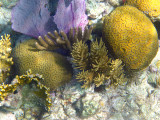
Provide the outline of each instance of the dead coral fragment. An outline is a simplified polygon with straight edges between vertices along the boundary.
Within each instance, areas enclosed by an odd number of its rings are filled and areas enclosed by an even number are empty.
[[[17,88],[17,87],[21,85],[22,86],[26,85],[27,84],[34,83],[36,84],[38,89],[39,89],[38,93],[35,95],[37,95],[42,98],[44,98],[46,102],[47,110],[50,110],[51,103],[51,99],[49,97],[49,90],[51,90],[39,82],[43,80],[42,76],[38,74],[33,74],[32,75],[31,70],[28,70],[26,75],[18,76],[17,74],[16,78],[18,81],[18,82],[12,85],[10,84],[5,85],[5,84],[0,85],[0,100],[4,100],[4,99],[9,93],[13,93]]]
[[[67,35],[67,34],[62,31],[61,30],[59,35],[57,31],[52,32],[54,33],[54,36],[51,32],[47,32],[49,33],[43,37],[45,38],[43,40],[42,36],[40,36],[38,37],[39,43],[37,41],[35,44],[37,49],[42,50],[53,50],[58,48],[62,48],[70,50],[72,50],[72,45],[78,41],[83,40],[81,41],[86,41],[90,38],[93,27],[88,28],[86,25],[84,32],[82,34],[82,28],[79,27],[78,29],[76,28],[74,28],[70,29],[68,36]]]
[[[114,85],[117,86],[118,84],[122,84],[127,80],[124,78],[122,61],[118,59],[114,60],[111,60],[107,55],[107,51],[104,43],[100,40],[99,44],[98,41],[91,42],[91,45],[90,52],[88,52],[88,46],[87,46],[81,41],[79,41],[73,45],[73,49],[71,54],[73,58],[73,64],[74,62],[77,69],[83,70],[76,76],[80,81],[84,82],[84,86],[83,84],[82,88],[86,88],[90,86],[93,82],[97,87],[106,83],[110,82],[109,86],[110,85]]]
[[[12,58],[11,56],[10,58],[10,54],[12,49],[11,47],[10,36],[9,34],[5,35],[7,34],[3,35],[5,36],[1,36],[0,45],[0,83],[4,82],[8,75],[9,75],[10,67],[13,63]]]

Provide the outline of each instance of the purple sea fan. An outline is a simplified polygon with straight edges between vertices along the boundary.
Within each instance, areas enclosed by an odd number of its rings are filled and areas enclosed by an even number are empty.
[[[18,4],[12,9],[12,21],[11,19],[12,25],[12,29],[18,32],[20,32],[27,35],[35,37],[41,36],[47,34],[47,32],[55,30],[55,27],[51,27],[53,26],[52,16],[51,18],[50,13],[46,7],[47,3],[48,4],[47,0],[20,0]]]
[[[66,33],[68,33],[70,28],[75,28],[82,27],[82,29],[83,31],[85,27],[88,23],[87,16],[85,13],[86,8],[85,4],[85,0],[72,0],[72,2],[68,5],[70,6],[66,7],[64,0],[59,0],[57,9],[56,13],[54,17],[54,22],[56,23],[57,27],[59,30],[63,30]]]

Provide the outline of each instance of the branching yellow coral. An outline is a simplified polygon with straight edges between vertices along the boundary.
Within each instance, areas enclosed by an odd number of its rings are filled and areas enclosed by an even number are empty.
[[[10,84],[6,84],[6,85],[4,84],[0,85],[0,100],[4,100],[4,99],[9,93],[13,93],[17,88],[17,87],[21,85],[22,86],[27,85],[25,84],[30,84],[32,82],[36,83],[37,87],[40,90],[35,94],[38,95],[40,97],[45,99],[47,108],[49,111],[51,104],[51,99],[49,97],[49,90],[51,90],[39,82],[43,79],[41,75],[37,74],[33,74],[32,75],[31,70],[28,70],[26,75],[18,76],[17,74],[16,78],[18,81],[18,82],[12,85]]]
[[[73,62],[75,63],[77,69],[78,69],[82,70],[87,69],[89,61],[88,60],[89,55],[88,51],[88,47],[84,42],[80,41],[76,43],[74,43],[73,48],[74,49],[71,54],[72,54],[73,59],[74,58]]]
[[[107,55],[107,51],[104,43],[103,43],[101,39],[99,43],[97,42],[99,41],[91,42],[90,52],[88,52],[88,46],[87,46],[81,41],[79,41],[73,45],[73,49],[71,54],[73,58],[73,63],[75,63],[77,69],[78,68],[79,70],[83,70],[75,77],[84,83],[82,87],[83,88],[87,88],[93,83],[98,87],[109,81],[110,81],[111,84],[109,85],[113,85],[117,86],[119,84],[123,84],[126,80],[124,77],[123,70],[122,61],[118,59],[114,60],[111,60]],[[88,67],[85,67],[86,66]]]
[[[0,81],[1,83],[4,82],[4,81],[7,77],[9,75],[10,67],[13,63],[12,58],[11,56],[10,58],[10,54],[12,49],[11,47],[10,36],[9,34],[5,35],[7,34],[3,35],[5,36],[1,36],[0,45]]]

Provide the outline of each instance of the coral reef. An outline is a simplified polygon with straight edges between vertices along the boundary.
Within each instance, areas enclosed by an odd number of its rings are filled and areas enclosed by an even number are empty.
[[[6,36],[6,34],[3,36],[1,36],[0,45],[0,83],[4,82],[8,76],[10,71],[10,66],[13,64],[12,57],[10,57],[10,54],[12,49],[11,47],[10,36],[8,33]]]
[[[158,0],[126,0],[125,4],[127,5],[131,5],[137,8],[142,11],[146,14],[150,16],[151,17],[158,17],[160,14],[160,1]]]
[[[140,11],[136,8],[131,6],[126,5],[126,6],[117,7],[109,16],[106,16],[104,21],[103,28],[103,37],[104,41],[109,48],[109,50],[111,50],[115,57],[121,59],[125,65],[125,69],[133,71],[141,70],[147,67],[155,56],[157,52],[158,48],[158,37],[157,32],[154,26],[148,17],[147,17]]]
[[[73,58],[73,62],[75,65],[75,67],[81,71],[77,76],[76,78],[84,82],[83,88],[86,88],[92,85],[92,83],[95,83],[96,87],[98,87],[103,84],[108,83],[108,85],[113,85],[118,86],[116,85],[125,83],[126,79],[124,78],[123,69],[122,61],[118,59],[114,60],[111,60],[107,55],[107,51],[104,43],[103,43],[101,39],[99,43],[97,42],[99,41],[91,42],[90,49],[88,47],[83,41],[79,41],[77,42],[73,45],[73,49],[71,54]],[[91,52],[88,52],[89,51]]]
[[[15,73],[19,75],[23,75],[28,69],[31,69],[34,74],[38,73],[39,74],[43,75],[44,81],[41,81],[41,82],[52,90],[53,90],[62,85],[70,81],[72,77],[72,68],[70,64],[65,57],[57,53],[49,51],[40,51],[36,49],[34,45],[36,41],[37,40],[31,39],[30,39],[18,45],[13,49],[12,54],[15,67]]]
[[[28,70],[26,75],[18,76],[18,75],[16,76],[17,82],[14,84],[4,84],[0,85],[0,100],[4,100],[6,96],[10,93],[13,93],[17,88],[17,87],[26,85],[27,84],[32,84],[30,83],[34,84],[32,83],[36,84],[36,85],[38,89],[37,91],[34,91],[37,96],[44,99],[45,100],[46,110],[49,110],[51,105],[51,99],[49,97],[49,88],[48,88],[39,82],[43,79],[41,75],[37,74],[33,74],[32,75],[31,70]]]
[[[81,40],[85,42],[90,39],[93,27],[92,26],[89,28],[86,26],[84,30],[84,33],[81,27],[76,28],[72,28],[69,30],[68,37],[67,34],[65,32],[61,31],[59,35],[57,31],[54,31],[54,35],[50,32],[48,32],[48,34],[44,36],[44,40],[41,35],[40,37],[39,35],[38,40],[40,41],[35,43],[37,49],[40,50],[53,50],[58,48],[62,48],[66,49],[70,51],[72,50],[72,45],[78,41],[80,41]]]

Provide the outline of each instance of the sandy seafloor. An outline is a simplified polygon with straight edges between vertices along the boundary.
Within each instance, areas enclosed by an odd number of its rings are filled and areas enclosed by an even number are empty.
[[[52,100],[52,104],[51,108],[49,112],[44,113],[34,104],[27,103],[26,106],[19,106],[23,102],[21,99],[21,93],[18,93],[9,95],[7,99],[3,101],[0,101],[0,120],[38,120],[38,116],[42,115],[41,116],[41,120],[78,120],[82,119],[87,120],[160,120],[160,88],[157,82],[158,79],[160,79],[160,48],[157,54],[150,65],[144,71],[136,73],[132,83],[127,86],[119,86],[116,88],[112,87],[106,88],[101,92],[95,91],[94,85],[87,89],[82,89],[80,83],[76,82],[74,78],[71,82],[63,86],[55,91],[50,94]],[[11,26],[11,10],[16,4],[17,0],[0,0],[0,35],[7,34],[11,34],[11,39],[16,39],[15,45],[20,42],[30,37],[12,31]],[[88,12],[88,16],[96,16],[95,18],[89,21],[89,25],[97,22],[97,20],[101,18],[103,14],[107,14],[115,8],[112,6],[118,5],[122,1],[116,0],[108,0],[108,3],[101,0],[86,0]],[[160,29],[157,29],[159,34]]]

